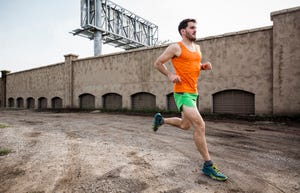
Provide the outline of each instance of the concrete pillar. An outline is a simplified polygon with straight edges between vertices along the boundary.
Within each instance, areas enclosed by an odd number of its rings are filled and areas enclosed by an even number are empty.
[[[7,74],[11,72],[9,71],[4,70],[2,71],[1,72],[1,81],[0,85],[1,83],[2,85],[0,88],[2,88],[0,98],[1,96],[1,99],[2,103],[0,107],[4,107],[5,109],[6,105],[6,102],[7,104],[6,99],[6,88]]]
[[[95,33],[94,40],[94,56],[100,56],[102,52],[102,35],[100,31],[96,31]]]
[[[79,55],[69,54],[68,55],[64,55],[65,59],[64,72],[64,95],[63,104],[63,108],[74,108],[73,97],[73,90],[74,92],[73,83],[74,80],[73,75],[73,61],[77,59]]]
[[[297,8],[293,8],[274,12],[271,13],[271,18],[273,22],[273,115],[295,115],[300,114],[300,45],[300,7],[295,7]]]
[[[94,34],[94,56],[100,56],[102,53],[102,34],[100,30],[96,30]],[[95,0],[95,24],[98,29],[102,28],[101,27],[102,22],[101,15],[101,0]]]

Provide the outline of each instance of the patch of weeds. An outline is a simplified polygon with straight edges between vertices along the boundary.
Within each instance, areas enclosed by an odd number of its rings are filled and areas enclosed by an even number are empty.
[[[7,125],[1,124],[0,125],[0,129],[8,127]]]
[[[16,170],[12,171],[11,170],[11,174],[14,176],[18,176],[23,175],[25,174],[25,170],[24,170],[17,168]]]
[[[43,191],[33,191],[31,192],[26,192],[29,193],[46,193]]]
[[[11,149],[3,148],[0,147],[0,156],[3,156],[8,154],[12,152],[12,150]]]

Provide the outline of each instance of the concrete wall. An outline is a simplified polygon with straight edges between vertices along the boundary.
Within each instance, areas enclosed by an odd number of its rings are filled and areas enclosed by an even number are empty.
[[[156,58],[162,52],[165,47],[160,48],[144,49],[135,51],[131,51],[124,53],[84,59],[75,61],[74,64],[74,96],[75,106],[78,107],[79,101],[78,97],[80,94],[87,93],[93,94],[96,98],[96,107],[101,108],[102,106],[102,95],[109,93],[116,93],[122,95],[122,100],[123,108],[131,108],[131,95],[140,92],[147,92],[156,95],[156,105],[161,108],[165,108],[166,104],[166,95],[172,91],[172,84],[155,70],[153,65]]]
[[[204,57],[202,61],[210,61],[213,66],[213,71],[203,71],[201,74],[198,88],[201,103],[200,106],[204,111],[208,111],[212,110],[212,94],[223,90],[232,89],[237,89],[247,91],[255,94],[255,110],[257,114],[268,114],[272,113],[272,101],[269,99],[272,98],[272,34],[272,27],[263,28],[235,33],[226,34],[222,36],[203,39],[200,43]]]
[[[7,84],[6,86],[7,80],[7,75],[9,72],[10,71],[3,70],[1,71],[0,86],[0,108],[2,107],[6,107],[6,101],[7,99],[6,94],[7,96],[6,90]]]
[[[197,41],[201,48],[204,57],[202,62],[209,61],[213,64],[213,71],[202,71],[198,82],[199,98],[200,112],[212,112],[213,94],[228,89],[236,89],[250,92],[255,95],[255,114],[283,114],[287,115],[300,114],[300,89],[299,85],[300,65],[299,52],[300,38],[299,15],[300,7],[272,13],[273,26],[243,31],[205,38]],[[5,99],[22,97],[26,103],[27,97],[33,97],[36,101],[35,107],[37,108],[37,100],[41,97],[45,97],[49,100],[47,107],[51,107],[51,98],[60,97],[63,101],[63,108],[79,108],[79,96],[83,94],[91,94],[95,96],[95,108],[103,108],[102,96],[109,93],[116,93],[122,96],[122,107],[131,109],[131,96],[136,93],[145,92],[155,95],[156,106],[163,109],[167,107],[167,95],[172,92],[172,83],[152,66],[156,58],[165,50],[166,46],[142,49],[112,54],[80,59],[75,55],[65,55],[65,62],[17,73],[7,74],[7,95]],[[168,68],[172,70],[171,64],[167,64]]]
[[[32,96],[35,100],[35,106],[37,109],[37,102],[40,97],[44,97],[48,99],[47,102],[48,102],[47,107],[51,108],[51,99],[54,97],[59,97],[64,99],[64,86],[65,88],[64,79],[65,74],[63,70],[64,63],[57,64],[40,68],[21,72],[9,74],[7,76],[7,100],[12,97],[16,101],[17,97],[22,97],[24,100],[26,108],[26,99]]]
[[[273,92],[274,110],[274,114],[299,114],[300,110],[300,7],[296,8],[274,12],[270,15],[274,24],[273,29],[273,46],[274,44],[273,53],[273,83],[274,87]]]
[[[5,102],[4,97],[3,89],[4,83],[3,85],[3,80],[4,79],[0,78],[0,108],[4,106],[4,100]]]
[[[212,94],[227,89],[238,89],[251,92],[256,95],[256,113],[261,114],[268,114],[272,113],[272,79],[272,27],[267,27],[254,30],[239,32],[216,37],[208,38],[197,41],[200,45],[204,56],[203,61],[208,60],[213,64],[213,71],[202,71],[198,85],[200,100],[200,108],[202,112],[211,112],[212,108]],[[74,105],[78,108],[79,100],[79,95],[86,93],[96,96],[96,108],[102,108],[102,95],[109,93],[117,93],[123,96],[123,108],[131,108],[130,95],[140,92],[148,92],[156,95],[156,105],[160,108],[166,108],[167,101],[166,95],[172,92],[173,86],[168,80],[153,67],[154,60],[167,48],[163,46],[158,48],[145,49],[112,55],[82,59],[74,61]],[[173,71],[172,65],[168,63],[167,67]]]

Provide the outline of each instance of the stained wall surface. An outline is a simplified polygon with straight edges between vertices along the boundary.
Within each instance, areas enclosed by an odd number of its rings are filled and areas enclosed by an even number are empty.
[[[65,74],[63,69],[64,63],[59,63],[61,64],[57,64],[36,69],[15,73],[9,74],[7,77],[7,100],[12,97],[16,101],[17,98],[22,97],[26,104],[27,99],[31,97],[35,100],[35,107],[38,107],[37,103],[39,98],[44,97],[48,99],[47,107],[51,108],[51,99],[55,97],[59,97],[63,99],[64,97],[64,89],[65,85],[64,82],[64,78]]]
[[[273,22],[273,81],[273,92],[274,110],[274,114],[299,114],[300,108],[300,12],[299,8],[300,7],[271,13],[271,17]]]

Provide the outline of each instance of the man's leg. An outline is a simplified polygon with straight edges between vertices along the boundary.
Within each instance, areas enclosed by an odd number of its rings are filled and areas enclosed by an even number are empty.
[[[183,113],[188,120],[190,121],[194,128],[194,140],[197,147],[205,162],[202,169],[203,173],[208,176],[212,178],[220,181],[224,181],[227,180],[227,176],[226,176],[220,172],[216,165],[212,161],[209,154],[205,135],[205,124],[197,108],[198,107],[189,107],[183,106]]]
[[[206,141],[205,132],[205,124],[197,108],[198,107],[191,107],[183,106],[183,111],[182,113],[184,118],[193,125],[194,129],[194,141],[198,150],[202,156],[205,162],[211,160],[208,150]]]
[[[187,119],[183,113],[182,114],[181,112],[182,116],[181,118],[176,117],[168,118],[164,118],[164,124],[168,124],[182,129],[184,130],[188,130],[189,129],[191,125],[189,120]]]
[[[202,156],[205,161],[211,160],[208,151],[205,135],[205,124],[197,108],[198,107],[187,107],[183,105],[182,108],[182,117],[180,118],[176,117],[168,118],[163,118],[163,124],[167,124],[170,125],[180,128],[184,130],[188,130],[192,124],[194,127],[194,141],[198,150]]]
[[[221,173],[214,163],[212,162],[208,151],[205,134],[205,124],[197,108],[198,107],[191,107],[183,106],[182,118],[172,117],[174,118],[163,118],[159,113],[158,117],[162,120],[159,125],[166,124],[172,125],[182,129],[185,130],[189,129],[192,124],[194,128],[194,141],[198,150],[203,158],[205,162],[202,169],[203,173],[208,176],[216,180],[225,181],[228,177]]]

